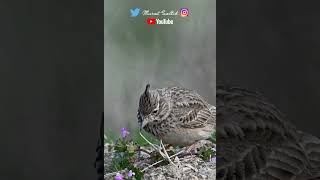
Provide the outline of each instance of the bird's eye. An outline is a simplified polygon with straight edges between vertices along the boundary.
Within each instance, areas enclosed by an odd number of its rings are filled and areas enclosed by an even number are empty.
[[[154,114],[156,114],[158,111],[158,109],[155,109],[151,112]]]

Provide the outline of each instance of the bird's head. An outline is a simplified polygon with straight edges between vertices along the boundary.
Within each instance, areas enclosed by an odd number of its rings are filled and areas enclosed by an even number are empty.
[[[138,114],[137,115],[139,126],[140,124],[140,129],[144,128],[145,125],[153,121],[154,121],[158,120],[158,116],[160,111],[160,96],[157,90],[150,90],[150,86],[151,85],[147,84],[144,92],[141,94],[139,102]]]

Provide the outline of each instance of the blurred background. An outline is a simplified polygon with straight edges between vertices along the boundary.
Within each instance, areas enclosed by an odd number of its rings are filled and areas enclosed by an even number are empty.
[[[216,72],[216,0],[191,1],[173,1],[169,0],[157,1],[142,0],[138,2],[133,0],[127,1],[108,0],[104,7],[105,11],[104,18],[105,24],[104,31],[104,100],[105,122],[105,132],[119,132],[121,127],[126,127],[133,129],[138,127],[136,115],[138,107],[139,96],[143,91],[147,83],[151,83],[151,88],[159,88],[176,85],[195,90],[215,106]],[[155,13],[160,10],[175,11],[179,11],[180,8],[189,8],[189,17],[171,16],[167,17],[161,16],[153,16],[160,19],[166,18],[173,19],[174,25],[147,25],[145,21],[149,16],[142,16],[141,11],[147,9]],[[141,8],[140,15],[136,17],[130,17],[129,9],[137,7]]]

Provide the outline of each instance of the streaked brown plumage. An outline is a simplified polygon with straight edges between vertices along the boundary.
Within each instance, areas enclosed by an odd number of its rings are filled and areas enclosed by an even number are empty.
[[[217,86],[217,117],[218,121],[217,134],[217,180],[224,180],[297,180],[320,179],[320,140],[313,136],[297,130],[292,124],[285,120],[280,111],[266,100],[260,93],[252,92],[241,88],[221,86]]]
[[[204,140],[209,138],[213,132],[216,123],[215,116],[216,111],[215,107],[206,102],[200,95],[193,91],[180,87],[171,87],[151,90],[149,83],[140,97],[138,113],[137,117],[141,128],[159,138],[163,140],[164,143],[175,145],[190,145],[200,140]]]

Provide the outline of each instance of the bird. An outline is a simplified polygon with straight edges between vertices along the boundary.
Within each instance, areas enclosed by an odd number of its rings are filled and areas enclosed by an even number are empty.
[[[150,89],[150,84],[147,84],[144,91],[140,96],[137,117],[140,128],[160,139],[166,144],[183,146],[187,146],[195,144],[200,141],[205,141],[210,138],[216,126],[216,108],[207,102],[196,91],[176,86],[154,89]]]
[[[217,143],[217,180],[313,180],[320,179],[320,141],[317,137],[297,129],[276,106],[271,103],[262,93],[235,86],[221,85],[216,85],[217,129],[216,133]]]

